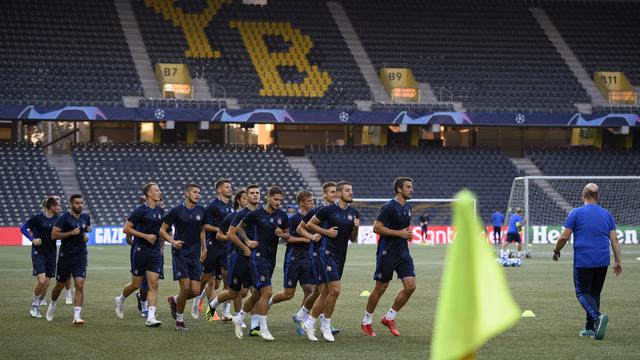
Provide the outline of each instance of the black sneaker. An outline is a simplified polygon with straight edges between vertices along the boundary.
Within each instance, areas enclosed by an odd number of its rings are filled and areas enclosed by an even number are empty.
[[[603,314],[598,317],[598,318],[595,323],[595,338],[596,340],[600,340],[604,339],[607,325],[608,323],[608,316],[607,314]]]
[[[137,306],[139,311],[141,312],[142,310],[142,304],[140,296],[140,292],[139,291],[135,294],[137,301]]]
[[[177,305],[173,296],[169,296],[167,299],[168,302],[170,307],[172,319],[176,319],[177,309]]]
[[[250,333],[249,333],[251,337],[256,337],[260,336],[260,327],[258,326],[256,327],[251,329]]]
[[[187,328],[184,322],[176,321],[176,330],[179,331],[187,331],[191,329]]]

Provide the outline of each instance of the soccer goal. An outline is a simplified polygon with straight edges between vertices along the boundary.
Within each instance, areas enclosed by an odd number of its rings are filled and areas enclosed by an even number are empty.
[[[640,229],[640,176],[527,176],[514,178],[512,185],[507,210],[506,222],[508,226],[509,218],[517,208],[524,210],[524,239],[527,244],[540,244],[555,243],[568,214],[572,209],[583,205],[581,194],[583,187],[589,183],[596,183],[599,188],[599,205],[608,210],[613,216],[620,234],[624,236],[622,242],[637,243],[637,234]],[[627,234],[630,238],[626,239]]]

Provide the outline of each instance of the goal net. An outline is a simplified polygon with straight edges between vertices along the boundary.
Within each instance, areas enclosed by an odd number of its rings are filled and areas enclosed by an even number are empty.
[[[515,178],[512,185],[505,221],[507,226],[511,214],[517,209],[523,209],[525,219],[524,238],[527,243],[540,244],[554,243],[559,235],[568,214],[572,209],[583,205],[581,195],[583,187],[589,183],[596,183],[599,188],[599,205],[608,210],[613,216],[623,243],[637,243],[637,234],[640,229],[640,187],[640,176],[527,176]]]

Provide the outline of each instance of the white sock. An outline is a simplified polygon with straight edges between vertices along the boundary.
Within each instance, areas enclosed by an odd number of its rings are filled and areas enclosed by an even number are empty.
[[[71,296],[72,292],[72,289],[67,289],[66,291],[69,296]]]
[[[175,302],[176,302],[177,305],[178,297],[180,295],[175,295],[173,297]]]
[[[261,315],[260,314],[259,319],[260,330],[263,331],[268,329],[267,322],[267,316],[265,315]]]
[[[301,321],[305,320],[305,318],[309,313],[310,310],[305,308],[303,305],[296,315],[296,319],[299,321]]]
[[[246,314],[244,311],[244,310],[241,309],[237,314],[235,317],[235,321],[239,323],[244,321]]]
[[[34,295],[32,301],[32,307],[38,307],[40,302],[40,297],[38,295]]]
[[[50,305],[50,306],[54,308],[56,307],[56,303],[57,301],[51,300]]]
[[[148,309],[148,314],[147,318],[148,320],[155,319],[156,307],[157,306],[149,306]]]
[[[322,312],[319,316],[319,318],[322,322],[324,319],[324,315]]]
[[[394,320],[396,316],[397,312],[394,310],[390,308],[385,317],[388,320]]]
[[[270,308],[273,304],[273,296],[269,298],[268,303],[268,307]]]
[[[224,305],[224,314],[230,314],[231,312],[231,303],[230,301],[226,301]]]
[[[176,316],[176,321],[181,322],[183,322],[184,321],[183,314],[177,313]]]
[[[326,318],[326,317],[322,319],[321,324],[321,329],[330,329],[331,327],[330,318]]]
[[[366,311],[365,310],[365,314],[363,319],[362,324],[367,325],[371,324],[373,320],[373,314]]]
[[[75,307],[74,308],[74,320],[80,319],[81,309],[82,308],[77,306]]]
[[[316,320],[317,319],[310,315],[309,316],[305,322],[305,325],[308,327],[313,328],[315,326]]]
[[[125,303],[124,302],[126,298],[122,293],[121,293],[118,298],[119,298],[119,302]]]
[[[216,308],[219,304],[218,297],[215,297],[214,299],[210,301],[209,305],[212,310]]]
[[[148,311],[148,302],[146,301],[141,301],[141,310],[144,311]]]
[[[258,314],[252,314],[251,317],[251,324],[250,328],[253,329],[259,326],[260,319]]]

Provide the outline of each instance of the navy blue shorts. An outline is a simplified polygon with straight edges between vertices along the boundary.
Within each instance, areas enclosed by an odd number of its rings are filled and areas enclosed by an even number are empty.
[[[228,252],[226,247],[212,246],[207,249],[207,255],[203,264],[203,273],[208,274],[212,274],[218,279],[222,279],[222,271],[227,269],[228,256]]]
[[[56,273],[56,258],[55,254],[49,255],[45,255],[42,251],[33,250],[32,254],[33,276],[44,273],[47,278],[51,278],[55,277]]]
[[[507,233],[506,237],[506,241],[508,242],[512,242],[521,243],[521,238],[519,233],[515,234],[511,233]]]
[[[322,266],[321,266],[319,257],[318,257],[317,253],[312,253],[315,254],[311,257],[310,264],[310,270],[314,285],[320,284],[321,280],[321,270]]]
[[[295,288],[299,282],[300,285],[315,284],[315,281],[312,270],[312,264],[311,260],[291,260],[289,261],[285,261],[283,272],[284,272],[284,288]]]
[[[250,266],[251,272],[253,279],[253,284],[255,288],[260,289],[263,287],[272,286],[271,278],[275,267],[275,262],[273,262],[262,260],[257,260],[252,254],[252,258],[250,260]]]
[[[56,280],[60,282],[64,282],[71,276],[74,278],[79,277],[86,278],[87,262],[87,254],[74,254],[68,255],[60,253],[57,264],[56,276]]]
[[[200,281],[202,274],[202,265],[200,262],[198,255],[187,255],[180,253],[176,253],[174,248],[172,250],[173,255],[172,257],[173,273],[173,277],[174,281],[181,279],[187,278],[194,281]]]
[[[158,249],[152,249],[147,247],[137,246],[133,246],[131,253],[131,273],[136,276],[144,276],[147,271],[154,272],[160,274],[163,272],[164,262],[164,258],[162,252]]]
[[[249,257],[243,255],[233,251],[229,256],[227,280],[227,284],[229,288],[237,292],[243,288],[247,289],[254,285],[249,263],[250,261]]]
[[[402,279],[406,277],[415,277],[415,269],[412,257],[410,256],[396,256],[384,254],[380,256],[377,256],[376,263],[376,267],[373,279],[377,281],[388,282],[392,280],[394,270],[398,274],[398,279]]]
[[[319,256],[320,268],[320,279],[319,283],[327,283],[335,281],[340,281],[343,273],[344,265],[344,261],[337,259],[330,255],[326,256]]]

